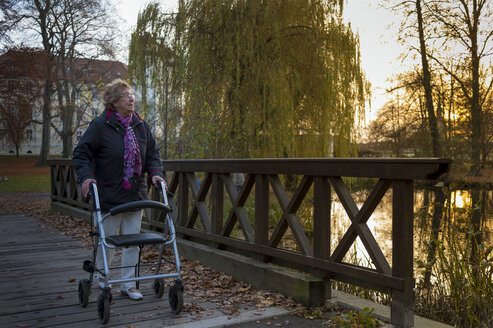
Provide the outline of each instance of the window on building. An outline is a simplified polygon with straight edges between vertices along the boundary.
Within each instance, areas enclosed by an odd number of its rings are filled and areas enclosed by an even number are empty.
[[[26,141],[28,142],[33,140],[33,130],[30,128],[29,128],[25,131]]]

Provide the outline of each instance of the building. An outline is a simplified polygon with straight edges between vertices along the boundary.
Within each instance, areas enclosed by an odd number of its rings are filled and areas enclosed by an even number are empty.
[[[80,88],[77,89],[75,103],[76,108],[74,120],[75,124],[74,139],[74,146],[78,142],[90,121],[102,112],[103,106],[99,96],[101,90],[104,85],[116,78],[127,79],[127,66],[121,62],[115,61],[84,59],[76,59],[72,67]],[[46,52],[27,49],[21,50],[11,50],[0,56],[0,102],[6,104],[5,99],[10,95],[6,92],[13,92],[8,87],[22,80],[33,81],[43,90],[47,73]],[[43,99],[42,92],[33,103],[31,113],[33,122],[25,129],[25,141],[20,145],[19,155],[32,154],[39,154],[41,148],[42,132],[42,113]],[[62,140],[52,127],[51,134],[50,155],[60,155],[62,151]],[[53,118],[52,122],[57,128],[62,125],[57,114],[58,106],[57,94],[53,93],[51,108]],[[4,141],[0,140],[0,154],[15,154],[15,146]],[[61,79],[66,75],[60,68],[56,74],[56,78]],[[65,67],[65,73],[70,72],[70,67]]]

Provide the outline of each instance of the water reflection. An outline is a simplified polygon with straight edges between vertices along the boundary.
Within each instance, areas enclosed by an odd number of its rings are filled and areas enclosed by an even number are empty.
[[[418,268],[418,263],[432,263],[436,257],[436,246],[433,239],[445,241],[451,236],[451,230],[459,228],[465,246],[466,238],[470,238],[472,230],[476,231],[474,237],[479,243],[483,241],[486,247],[493,246],[493,190],[459,190],[449,191],[444,188],[434,188],[430,190],[416,190],[414,196],[414,223],[415,249],[414,253],[415,277],[424,273],[424,279],[429,281],[431,272],[423,272],[423,268]],[[392,191],[389,190],[371,216],[367,223],[390,265],[392,266]],[[351,223],[341,203],[334,197],[331,207],[331,250],[333,251]],[[351,262],[356,258],[359,264],[374,268],[367,252],[359,236],[354,243],[352,248],[343,261]],[[353,195],[357,206],[361,208],[369,192],[360,192]],[[476,250],[471,249],[472,254]]]
[[[452,197],[450,198],[454,201],[452,201],[451,206],[453,206],[457,208],[462,208],[465,206],[470,206],[471,196],[471,192],[469,191],[461,190],[457,190],[452,192]]]

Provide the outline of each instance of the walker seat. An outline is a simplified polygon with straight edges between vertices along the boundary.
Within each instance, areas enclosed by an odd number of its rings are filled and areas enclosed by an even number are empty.
[[[167,242],[167,239],[160,235],[153,233],[141,233],[137,234],[115,235],[106,237],[106,242],[116,247],[122,248],[124,247],[137,246],[142,247],[145,245],[150,245],[163,244]]]

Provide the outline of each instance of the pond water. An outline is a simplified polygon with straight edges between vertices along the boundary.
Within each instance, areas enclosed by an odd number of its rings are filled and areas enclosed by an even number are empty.
[[[415,190],[414,197],[414,248],[415,278],[421,271],[418,264],[433,261],[437,253],[430,248],[430,241],[434,235],[442,242],[447,242],[447,238],[458,238],[465,246],[473,234],[478,242],[483,242],[486,247],[493,246],[493,190],[458,190],[450,191],[434,188],[430,190]],[[391,266],[392,266],[392,193],[389,189],[386,194],[370,218],[367,224]],[[338,239],[340,240],[350,225],[350,221],[341,203],[335,196],[331,206],[331,252],[336,248]],[[354,243],[353,247],[344,260],[350,262],[356,258],[359,264],[372,267],[370,258],[359,236]],[[357,206],[361,208],[369,192],[359,192],[353,195]],[[348,256],[354,257],[351,261]]]

